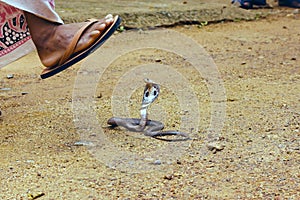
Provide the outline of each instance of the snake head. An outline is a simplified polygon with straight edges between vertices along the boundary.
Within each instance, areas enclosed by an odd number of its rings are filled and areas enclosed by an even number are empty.
[[[146,84],[144,91],[142,104],[144,105],[148,105],[152,103],[158,96],[160,91],[160,89],[159,85],[154,82],[148,78],[144,80]]]

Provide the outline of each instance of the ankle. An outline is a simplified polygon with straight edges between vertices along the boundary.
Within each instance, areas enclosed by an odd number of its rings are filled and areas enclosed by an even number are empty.
[[[45,40],[47,43],[47,39],[53,36],[55,32],[55,30],[57,26],[53,23],[38,17],[30,13],[25,12],[25,15],[26,19],[32,39],[37,48],[44,47]]]

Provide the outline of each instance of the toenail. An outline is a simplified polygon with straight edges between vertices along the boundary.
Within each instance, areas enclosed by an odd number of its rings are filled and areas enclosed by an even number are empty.
[[[91,32],[90,35],[90,36],[94,37],[93,36],[101,34],[100,33],[100,31],[96,30],[95,30]]]
[[[106,23],[110,23],[114,20],[111,18],[109,18],[105,20]]]
[[[99,27],[99,29],[104,29],[106,26],[106,24],[100,24]]]
[[[106,15],[105,19],[113,18],[113,15],[111,14],[107,14],[109,15]]]

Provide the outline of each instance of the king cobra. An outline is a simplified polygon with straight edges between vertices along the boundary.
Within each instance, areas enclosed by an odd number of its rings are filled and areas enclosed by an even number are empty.
[[[149,79],[145,79],[146,87],[145,85],[142,102],[140,110],[140,119],[136,118],[127,118],[113,117],[109,119],[107,123],[113,128],[119,126],[123,127],[130,131],[135,132],[140,132],[144,133],[145,136],[148,136],[153,137],[159,139],[159,137],[165,136],[169,136],[173,135],[182,137],[182,141],[183,140],[189,139],[189,137],[186,133],[178,131],[161,131],[165,128],[163,123],[159,121],[149,120],[148,117],[147,110],[150,104],[156,100],[160,92],[160,86],[151,80]]]

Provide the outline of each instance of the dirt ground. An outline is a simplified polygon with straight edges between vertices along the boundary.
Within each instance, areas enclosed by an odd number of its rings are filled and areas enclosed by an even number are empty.
[[[287,14],[274,15],[255,21],[245,21],[213,24],[207,26],[187,25],[170,28],[192,38],[205,48],[215,62],[226,90],[226,117],[224,126],[218,139],[225,147],[216,152],[210,151],[206,154],[202,154],[211,114],[209,92],[206,88],[202,77],[191,70],[185,60],[175,55],[161,52],[152,52],[146,49],[134,54],[127,54],[112,64],[96,91],[95,101],[99,106],[95,110],[100,120],[99,125],[105,127],[105,121],[112,116],[110,104],[112,90],[110,86],[116,83],[122,73],[126,72],[126,66],[132,66],[143,63],[160,62],[166,65],[172,65],[188,78],[197,95],[200,105],[201,119],[187,152],[174,162],[166,164],[161,159],[163,170],[137,173],[115,169],[106,165],[90,153],[85,146],[74,146],[75,141],[80,141],[80,137],[74,124],[74,115],[72,104],[74,81],[83,63],[78,64],[51,79],[43,80],[38,77],[42,69],[36,53],[34,52],[0,70],[0,96],[2,115],[0,119],[0,174],[1,178],[0,199],[191,199],[299,199],[300,195],[300,63],[300,14],[293,9],[287,9]],[[124,151],[137,151],[142,154],[150,150],[151,146],[165,145],[165,142],[149,138],[139,138],[126,134],[121,130],[105,130],[105,134]],[[170,119],[166,121],[166,129],[177,128],[175,121],[182,114],[173,103],[164,105]],[[139,107],[140,96],[138,92],[132,96],[132,106],[135,110]],[[166,98],[173,92],[165,89],[158,102],[162,104]],[[13,78],[7,79],[8,74],[14,74]],[[132,110],[133,115],[138,114]],[[130,34],[129,32],[119,34]]]

